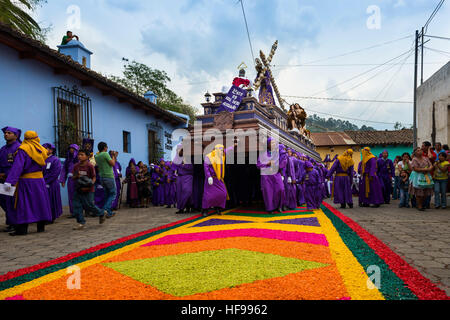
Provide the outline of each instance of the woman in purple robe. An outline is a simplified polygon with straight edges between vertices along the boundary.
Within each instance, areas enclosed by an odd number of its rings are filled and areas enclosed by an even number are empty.
[[[367,147],[361,150],[362,157],[361,168],[361,173],[360,194],[361,202],[363,207],[368,207],[372,204],[376,208],[377,208],[384,203],[382,192],[382,188],[381,184],[377,175],[377,158],[370,152],[370,148]]]
[[[305,199],[308,210],[315,210],[320,208],[318,193],[320,189],[319,182],[320,184],[320,179],[318,171],[314,169],[313,165],[309,160],[305,164],[306,171],[303,178],[303,182],[305,189]]]
[[[272,214],[276,211],[283,213],[282,207],[284,203],[285,191],[284,183],[282,177],[281,171],[287,166],[287,159],[279,145],[272,137],[269,137],[267,143],[267,151],[260,155],[257,162],[257,168],[261,170],[261,188],[266,210],[268,212]]]
[[[214,208],[217,214],[221,215],[221,209],[225,209],[227,200],[229,199],[228,194],[224,180],[225,176],[225,157],[228,152],[234,149],[234,146],[224,149],[223,145],[219,144],[215,146],[214,150],[205,157],[204,164],[205,181],[202,202],[202,215],[207,217],[207,212],[210,208]]]
[[[62,166],[61,162],[58,157],[55,156],[56,148],[53,144],[47,143],[42,146],[47,149],[47,153],[48,157],[46,160],[46,165],[44,169],[44,178],[48,192],[51,206],[52,216],[52,223],[61,216],[63,211],[62,207],[61,194],[59,180],[58,180],[61,172]]]
[[[166,208],[171,208],[173,204],[175,207],[175,200],[176,202],[175,196],[176,186],[174,182],[175,180],[175,173],[173,169],[172,170],[172,165],[170,161],[166,161],[165,164],[165,180],[164,193],[165,197],[164,199],[164,203],[166,206]]]
[[[333,182],[332,192],[331,197],[334,198],[334,204],[341,204],[341,208],[346,208],[346,204],[351,208],[353,208],[353,204],[352,187],[354,167],[353,154],[353,150],[349,149],[342,154],[334,163],[327,175],[327,178],[332,178],[334,173],[335,175]]]
[[[297,206],[296,182],[296,176],[294,160],[293,153],[293,149],[287,149],[287,163],[284,174],[285,192],[285,197],[284,206],[290,210],[294,210]]]
[[[3,183],[6,179],[13,165],[14,160],[14,156],[16,152],[22,143],[20,139],[21,135],[21,130],[16,128],[10,127],[6,127],[2,129],[7,144],[0,149],[0,183]],[[14,228],[8,216],[15,214],[14,202],[14,198],[4,195],[0,195],[0,204],[1,208],[5,211],[7,228],[2,231],[7,232],[12,232]]]
[[[32,131],[25,132],[25,139],[19,148],[15,157],[13,165],[5,183],[7,190],[12,186],[16,186],[15,206],[16,210],[15,214],[10,217],[11,221],[15,226],[15,232],[9,234],[13,236],[28,234],[28,224],[38,222],[37,230],[39,233],[45,231],[45,224],[52,221],[52,215],[48,193],[43,175],[43,171],[47,157],[47,152],[45,148],[39,144],[40,140],[36,132]]]
[[[101,180],[97,178],[95,183],[94,202],[97,207],[102,208],[103,208],[105,201],[105,195],[103,187],[101,183]],[[95,169],[96,177],[99,177],[99,170],[98,166],[95,166]],[[89,213],[93,216],[95,216],[94,213]]]
[[[177,148],[177,154],[172,164],[172,168],[176,173],[176,205],[178,210],[177,214],[190,213],[193,203],[193,182],[194,166],[191,164],[187,164],[183,156],[183,150],[180,144]]]
[[[387,150],[384,150],[377,161],[378,170],[377,174],[379,178],[382,185],[383,197],[385,205],[390,203],[390,199],[392,192],[393,187],[392,186],[392,178],[395,177],[395,167],[392,161],[388,158],[389,154]]]
[[[73,173],[73,167],[79,162],[77,157],[79,149],[79,145],[73,144],[69,146],[69,149],[63,166],[60,177],[60,183],[64,189],[67,181],[67,186],[69,205],[71,215],[70,217],[74,218],[73,213],[72,199],[75,192],[75,180],[71,178],[73,176],[72,171]]]

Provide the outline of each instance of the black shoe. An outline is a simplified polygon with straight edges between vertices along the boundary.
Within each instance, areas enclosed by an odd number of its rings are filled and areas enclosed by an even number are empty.
[[[207,217],[208,215],[208,210],[202,210],[202,215],[203,217]]]
[[[379,208],[380,206],[378,203],[377,205],[373,205],[372,209],[373,208]]]
[[[222,215],[221,210],[222,209],[216,208],[216,214],[218,215]]]
[[[26,233],[20,233],[16,231],[9,233],[10,236],[25,236],[28,234]]]
[[[75,219],[75,216],[71,215],[70,215],[66,218],[71,219]]]
[[[339,208],[344,209],[346,208],[346,204],[345,203],[340,205],[342,206]]]
[[[348,204],[349,208],[353,209],[352,208],[354,207],[353,204]]]
[[[186,212],[184,210],[180,210],[175,213],[177,214],[183,214]]]
[[[171,205],[167,205],[166,208],[169,209],[171,208]]]
[[[4,230],[3,228],[2,232],[10,233],[15,231],[15,230],[14,226],[8,225],[10,226],[7,226]]]

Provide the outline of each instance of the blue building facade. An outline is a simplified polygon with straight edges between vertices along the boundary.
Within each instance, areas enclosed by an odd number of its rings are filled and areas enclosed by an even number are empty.
[[[170,158],[175,145],[171,138],[173,130],[180,128],[186,128],[187,120],[156,106],[156,102],[136,95],[99,74],[90,70],[90,54],[64,55],[64,48],[60,46],[60,52],[51,49],[0,24],[0,127],[10,126],[20,128],[23,132],[34,129],[39,135],[42,143],[54,143],[57,147],[58,155],[63,162],[69,144],[74,143],[80,144],[83,138],[95,139],[94,152],[99,141],[107,142],[110,150],[119,151],[119,161],[124,169],[132,158],[148,164],[160,157]],[[80,42],[69,43],[67,50],[79,52],[89,52]],[[63,202],[67,203],[67,192],[62,190]]]

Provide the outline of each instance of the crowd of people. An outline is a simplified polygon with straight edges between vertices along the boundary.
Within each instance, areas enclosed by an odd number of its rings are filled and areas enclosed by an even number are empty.
[[[132,208],[148,208],[150,203],[156,207],[177,208],[177,214],[201,212],[205,216],[212,213],[219,214],[228,206],[252,205],[255,201],[263,200],[267,213],[276,214],[292,210],[304,204],[310,210],[318,209],[325,198],[331,198],[343,208],[353,208],[353,197],[357,196],[361,207],[377,207],[390,202],[391,198],[400,200],[400,207],[415,207],[422,211],[430,207],[432,195],[435,194],[435,208],[446,208],[446,197],[449,165],[448,158],[448,147],[437,143],[433,149],[427,141],[411,155],[406,153],[391,161],[386,150],[377,158],[368,147],[361,150],[362,159],[356,172],[351,149],[332,160],[328,156],[323,163],[283,145],[269,137],[267,141],[267,151],[259,155],[256,165],[227,165],[226,154],[237,147],[237,143],[227,148],[219,144],[204,158],[203,165],[193,164],[183,151],[182,145],[177,146],[174,159],[169,160],[161,159],[156,163],[146,164],[131,159],[123,175],[117,152],[108,150],[108,145],[101,141],[97,146],[98,151],[94,154],[94,140],[84,139],[81,148],[76,144],[69,145],[64,163],[55,155],[56,149],[52,143],[41,144],[37,132],[27,131],[22,142],[20,129],[6,127],[2,129],[7,144],[0,149],[0,182],[6,192],[14,190],[14,195],[0,194],[0,204],[6,215],[7,232],[14,236],[28,234],[28,224],[37,223],[37,232],[44,232],[46,224],[51,224],[62,215],[61,187],[67,187],[70,218],[76,219],[75,231],[85,229],[87,216],[97,217],[100,224],[113,217],[121,206],[123,189],[126,185],[126,204]]]

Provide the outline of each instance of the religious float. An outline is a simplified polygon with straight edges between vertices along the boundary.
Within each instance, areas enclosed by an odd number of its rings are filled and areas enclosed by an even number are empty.
[[[298,104],[293,104],[286,111],[286,102],[281,96],[271,70],[271,63],[278,46],[278,42],[276,40],[268,57],[260,50],[260,57],[255,60],[257,76],[252,86],[249,80],[245,78],[245,69],[240,68],[239,77],[235,78],[232,86],[228,93],[221,92],[212,94],[205,94],[206,102],[202,104],[204,115],[197,117],[197,121],[201,123],[202,134],[194,136],[194,127],[190,127],[192,152],[194,156],[201,148],[194,149],[195,144],[202,144],[202,150],[213,142],[204,139],[210,129],[218,129],[223,135],[223,144],[228,148],[225,136],[228,130],[233,130],[236,134],[236,138],[245,143],[246,159],[249,159],[249,153],[256,152],[261,148],[260,144],[250,143],[249,138],[245,133],[249,130],[254,130],[258,136],[272,136],[274,131],[278,132],[279,142],[318,161],[322,160],[317,152],[314,144],[310,137],[310,133],[305,127],[307,115],[304,109]],[[253,92],[259,91],[258,99],[253,96]],[[241,140],[239,135],[245,136]],[[276,105],[275,96],[278,101]]]

